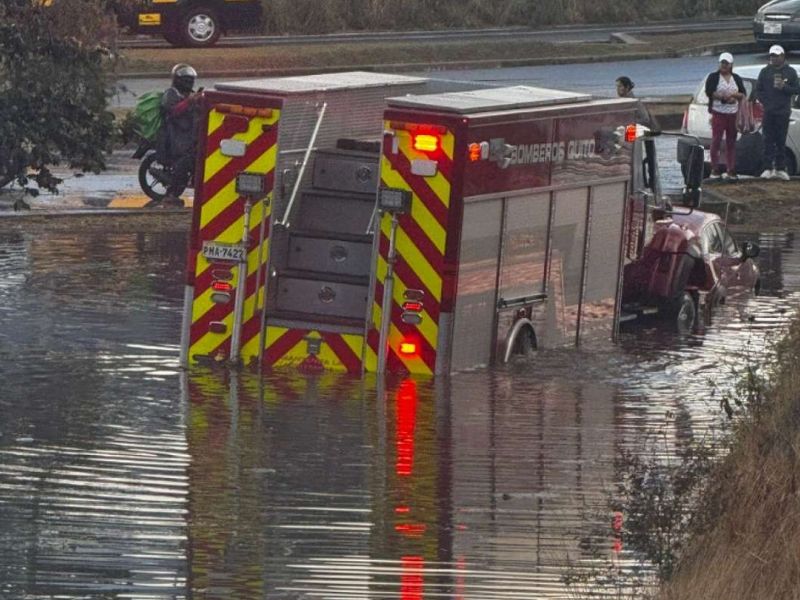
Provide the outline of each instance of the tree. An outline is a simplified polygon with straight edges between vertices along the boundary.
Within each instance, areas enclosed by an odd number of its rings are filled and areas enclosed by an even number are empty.
[[[89,40],[98,35],[107,39],[116,34],[97,0],[74,0],[43,6],[40,0],[4,0],[0,7],[0,188],[15,182],[29,193],[36,194],[38,190],[30,185],[33,180],[39,188],[56,192],[60,180],[52,174],[50,167],[64,164],[75,170],[98,172],[105,168],[105,154],[111,147],[115,126],[113,114],[107,109],[111,92],[107,70],[110,54],[106,46]],[[70,26],[77,22],[83,25],[78,29]]]

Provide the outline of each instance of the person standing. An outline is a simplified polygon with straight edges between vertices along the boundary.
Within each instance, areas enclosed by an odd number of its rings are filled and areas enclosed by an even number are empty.
[[[625,76],[620,76],[615,81],[617,96],[623,98],[631,98],[635,97],[633,93],[633,89],[635,85],[629,77]]]
[[[706,79],[705,92],[708,98],[708,110],[711,115],[712,139],[710,151],[712,168],[710,178],[715,179],[720,178],[720,149],[723,136],[725,137],[725,148],[726,178],[735,182],[738,178],[736,172],[735,153],[737,134],[736,120],[740,100],[746,97],[746,90],[740,76],[733,72],[733,57],[731,53],[723,52],[719,57],[719,65],[718,70],[710,73]]]
[[[765,168],[761,175],[762,178],[775,178],[785,180],[790,178],[786,170],[785,146],[791,112],[791,100],[793,95],[800,93],[797,71],[786,63],[784,49],[778,45],[773,45],[769,50],[769,64],[760,71],[756,85],[756,97],[764,107],[762,126],[764,141]]]
[[[637,122],[645,126],[654,131],[660,131],[660,126],[657,120],[652,116],[647,108],[641,100],[637,100],[636,117]],[[633,91],[635,84],[628,76],[620,76],[615,81],[617,96],[621,98],[635,98]]]

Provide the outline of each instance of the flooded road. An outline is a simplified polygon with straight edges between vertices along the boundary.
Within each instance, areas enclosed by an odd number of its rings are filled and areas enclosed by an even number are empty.
[[[719,421],[719,410],[709,398],[710,382],[730,386],[728,372],[750,356],[759,357],[795,309],[800,295],[800,246],[792,234],[740,236],[761,243],[762,295],[724,305],[702,334],[679,338],[651,323],[626,331],[612,348],[540,352],[532,362],[460,374],[443,381],[392,381],[379,390],[375,381],[328,375],[317,378],[284,375],[227,377],[199,371],[186,378],[177,368],[185,233],[0,235],[0,599],[89,598],[186,599],[575,598],[562,581],[571,564],[593,563],[586,540],[601,528],[606,556],[624,567],[633,557],[614,541],[606,500],[621,477],[617,461],[622,449],[642,450],[648,433],[663,432],[674,447],[707,435]]]

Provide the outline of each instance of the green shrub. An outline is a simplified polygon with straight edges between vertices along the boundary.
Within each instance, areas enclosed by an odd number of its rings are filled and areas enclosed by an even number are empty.
[[[49,167],[63,163],[74,169],[98,171],[105,167],[104,152],[110,148],[115,129],[113,116],[107,109],[109,86],[105,70],[108,56],[106,50],[95,42],[108,25],[106,14],[92,0],[74,0],[45,8],[35,6],[28,0],[5,0],[0,6],[0,188],[15,181],[33,194],[37,188],[26,188],[30,178],[35,180],[39,188],[55,191],[60,181],[52,175]]]

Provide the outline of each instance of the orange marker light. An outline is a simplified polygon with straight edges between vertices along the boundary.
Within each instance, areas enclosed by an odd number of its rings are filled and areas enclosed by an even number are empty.
[[[274,110],[267,108],[262,108],[246,107],[242,105],[234,104],[217,104],[214,108],[217,112],[225,114],[236,114],[251,117],[259,117],[268,118],[272,116]]]
[[[429,134],[418,134],[414,136],[413,145],[414,149],[425,152],[433,152],[437,150],[439,146],[439,140],[438,136]]]
[[[399,354],[407,356],[415,355],[417,352],[417,345],[413,342],[402,342],[399,347]]]
[[[471,143],[468,148],[468,152],[469,152],[468,156],[470,161],[473,162],[479,161],[481,157],[481,148],[479,143]]]

